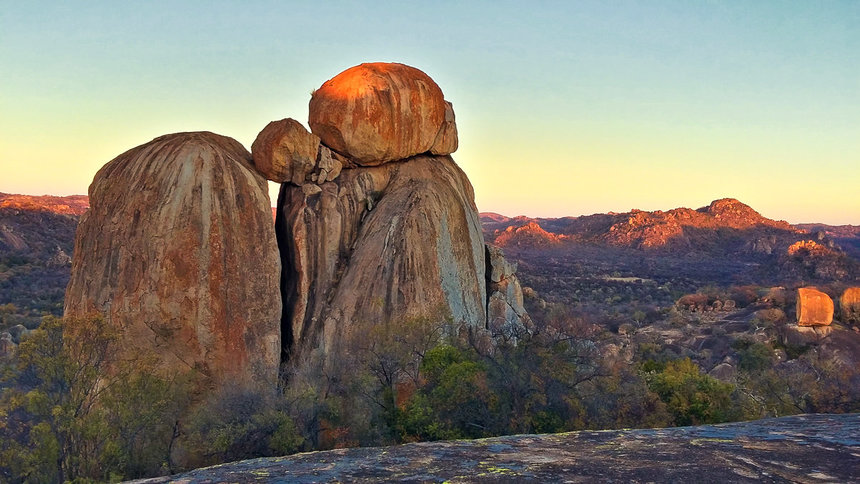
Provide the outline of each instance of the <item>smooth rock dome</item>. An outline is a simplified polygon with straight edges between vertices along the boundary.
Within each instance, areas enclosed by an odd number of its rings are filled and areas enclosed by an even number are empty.
[[[166,369],[205,375],[214,384],[264,382],[272,384],[277,380],[280,350],[279,316],[282,310],[278,287],[280,268],[266,180],[252,167],[250,153],[234,139],[207,132],[168,134],[125,152],[104,166],[96,175],[89,189],[90,209],[82,216],[76,237],[71,277],[65,297],[65,317],[82,317],[95,312],[102,313],[110,323],[121,330],[120,346],[125,349],[139,348],[153,351]]]
[[[441,89],[428,75],[418,69],[398,63],[365,63],[346,70],[326,82],[313,93],[309,106],[309,124],[312,132],[320,138],[325,145],[350,158],[360,165],[371,166],[406,158],[433,150],[433,154],[444,155],[456,149],[456,138],[452,108],[446,105]]]

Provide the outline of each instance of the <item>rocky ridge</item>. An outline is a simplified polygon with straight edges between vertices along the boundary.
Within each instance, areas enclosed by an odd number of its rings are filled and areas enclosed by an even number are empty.
[[[47,212],[56,214],[78,216],[82,215],[89,207],[89,201],[87,195],[57,196],[46,195],[38,196],[0,193],[0,209],[11,209],[25,211]]]
[[[544,238],[551,242],[566,241],[590,242],[644,249],[698,245],[709,243],[712,239],[724,234],[713,234],[708,232],[757,230],[766,234],[771,232],[802,233],[801,229],[795,229],[786,222],[767,219],[748,206],[734,199],[727,198],[713,201],[710,205],[698,209],[678,208],[672,210],[647,212],[635,209],[626,213],[612,213],[554,219],[531,219],[524,217],[509,218],[495,214],[485,218],[485,228],[492,234],[488,238],[502,246],[524,244],[517,238],[508,236],[510,227],[514,230],[534,224],[546,231]],[[537,233],[533,226],[528,233]]]
[[[802,228],[766,218],[748,206],[734,199],[721,199],[699,209],[679,208],[667,211],[612,213],[575,217],[549,218],[507,217],[494,213],[481,215],[485,238],[488,242],[518,254],[548,252],[562,253],[585,245],[596,248],[640,251],[646,254],[662,254],[695,258],[731,258],[745,263],[749,267],[763,265],[773,268],[776,278],[825,281],[838,280],[853,281],[860,277],[860,259],[853,257],[854,247],[860,239],[831,237],[825,226],[814,225],[818,230],[812,233]]]

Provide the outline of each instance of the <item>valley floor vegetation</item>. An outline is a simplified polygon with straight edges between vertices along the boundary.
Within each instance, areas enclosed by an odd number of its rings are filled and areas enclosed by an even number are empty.
[[[417,319],[389,325],[376,325],[370,331],[344,338],[328,360],[313,353],[292,359],[277,386],[208,388],[202,375],[164,373],[154,355],[131,351],[118,340],[118,333],[99,316],[76,320],[47,317],[0,366],[0,480],[10,482],[101,482],[174,473],[191,468],[254,457],[283,455],[304,451],[445,439],[475,438],[510,434],[706,424],[810,412],[860,412],[860,372],[821,355],[811,346],[788,347],[772,337],[734,337],[729,348],[737,373],[720,381],[704,372],[697,357],[672,347],[629,339],[625,349],[620,336],[557,305],[534,309],[535,325],[504,336],[472,331],[443,319]],[[631,320],[630,327],[640,327],[644,322]]]

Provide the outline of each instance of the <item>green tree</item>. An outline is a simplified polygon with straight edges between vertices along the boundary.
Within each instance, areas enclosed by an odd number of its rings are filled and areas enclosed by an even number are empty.
[[[646,379],[651,390],[655,392],[667,406],[674,419],[674,424],[680,426],[718,423],[734,420],[737,416],[731,397],[734,390],[734,385],[721,382],[701,372],[700,368],[688,358],[657,365],[645,363],[642,368],[647,372]]]
[[[427,381],[405,406],[404,412],[401,422],[401,431],[407,436],[406,440],[430,440],[480,437],[489,435],[492,418],[492,410],[497,401],[497,397],[489,387],[485,367],[462,351],[450,345],[440,345],[430,350],[425,354],[421,366]]]
[[[258,457],[286,455],[295,452],[302,443],[303,439],[297,430],[283,399],[274,388],[236,386],[225,385],[202,403],[193,416],[189,431],[189,447],[196,454],[195,465],[200,466]]]
[[[0,425],[4,438],[0,440],[0,473],[11,482],[60,482],[82,478],[104,480],[120,476],[137,477],[138,473],[151,472],[167,459],[169,440],[174,436],[163,428],[172,425],[179,411],[174,405],[176,385],[159,379],[153,359],[134,354],[121,354],[117,331],[100,316],[63,320],[47,316],[40,327],[19,346],[14,366],[5,373],[0,398],[0,413],[5,417]],[[172,415],[165,415],[168,407],[176,409]]]

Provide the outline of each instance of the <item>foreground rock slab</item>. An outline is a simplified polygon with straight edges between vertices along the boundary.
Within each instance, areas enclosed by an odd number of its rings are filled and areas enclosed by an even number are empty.
[[[728,424],[678,428],[617,431],[588,431],[551,435],[520,435],[477,440],[411,444],[391,447],[347,449],[301,454],[287,457],[255,459],[201,469],[177,476],[139,481],[151,483],[276,482],[368,482],[391,481],[442,482],[809,482],[857,482],[860,477],[860,414],[836,415],[813,414]]]

